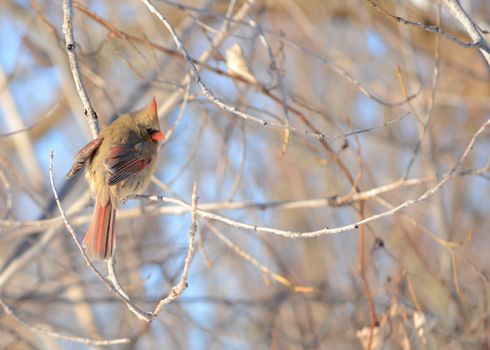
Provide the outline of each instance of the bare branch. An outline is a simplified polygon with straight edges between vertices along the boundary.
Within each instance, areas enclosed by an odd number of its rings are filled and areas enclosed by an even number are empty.
[[[180,280],[171,290],[169,294],[159,302],[152,313],[152,319],[158,316],[158,315],[165,306],[179,298],[187,287],[187,282],[190,265],[194,255],[196,242],[196,232],[198,231],[197,210],[197,204],[198,198],[197,194],[198,188],[197,183],[194,183],[192,193],[191,217],[192,221],[189,231],[189,242],[188,247],[187,254],[184,261],[184,265]]]
[[[52,167],[54,155],[52,150],[50,153],[49,174],[52,190],[54,197],[62,218],[65,225],[87,265],[107,288],[124,302],[130,311],[132,312],[140,319],[147,322],[151,322],[150,316],[137,306],[122,292],[100,273],[87,256],[82,246],[78,240],[75,231],[68,221],[60,202],[54,182]]]
[[[462,7],[459,0],[443,0],[446,7],[453,16],[456,19],[460,22],[473,40],[473,45],[479,48],[487,63],[490,69],[490,48],[488,44],[481,33],[480,29],[478,27],[471,18]]]
[[[361,225],[393,215],[413,205],[424,201],[434,195],[451,177],[468,155],[477,139],[486,129],[490,124],[490,118],[482,125],[472,137],[463,154],[458,160],[449,173],[434,186],[415,199],[408,200],[391,209],[384,212],[367,217],[354,223],[334,228],[327,228],[311,231],[297,231],[283,230],[270,227],[247,224],[217,214],[211,213],[201,210],[197,210],[197,213],[203,217],[222,222],[234,227],[259,232],[269,233],[290,238],[306,238],[315,237],[323,235],[330,235],[337,234],[357,229]],[[177,199],[153,195],[140,195],[133,197],[136,199],[148,199],[146,200],[177,204],[189,209],[192,207],[187,203]]]
[[[467,48],[479,48],[484,51],[489,52],[488,45],[480,40],[474,40],[474,42],[466,42],[461,40],[457,38],[451,34],[444,31],[438,26],[434,26],[426,25],[420,22],[411,21],[398,16],[393,15],[384,9],[380,7],[372,0],[366,0],[378,11],[397,22],[403,23],[404,24],[418,27],[426,31],[441,34],[445,38],[451,41],[456,43],[461,46]],[[458,0],[443,0],[450,11],[454,11],[458,6],[460,7]],[[457,17],[463,18],[464,16],[460,17],[461,13]],[[453,4],[457,2],[457,5]]]
[[[65,46],[68,56],[71,70],[77,91],[84,107],[86,116],[94,139],[97,137],[99,131],[97,115],[93,107],[82,81],[76,52],[76,44],[74,38],[72,21],[73,13],[71,0],[63,0],[63,30],[65,38]]]

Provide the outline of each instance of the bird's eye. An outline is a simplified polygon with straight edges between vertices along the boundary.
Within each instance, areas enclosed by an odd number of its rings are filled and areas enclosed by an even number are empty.
[[[149,135],[151,136],[152,134],[156,132],[157,131],[152,128],[148,127],[146,130],[148,134]]]

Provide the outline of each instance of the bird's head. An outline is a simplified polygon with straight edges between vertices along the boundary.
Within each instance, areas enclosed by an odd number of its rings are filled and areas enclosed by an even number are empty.
[[[152,100],[148,106],[135,113],[135,119],[140,133],[144,138],[153,142],[164,141],[165,137],[164,133],[161,131],[158,118],[157,109],[157,104],[154,96]]]

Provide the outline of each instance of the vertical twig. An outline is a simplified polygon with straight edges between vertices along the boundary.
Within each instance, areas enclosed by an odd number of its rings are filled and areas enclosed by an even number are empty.
[[[358,251],[358,271],[362,286],[368,303],[370,320],[370,326],[369,337],[367,345],[367,349],[370,350],[373,343],[374,331],[378,324],[373,298],[366,275],[365,270],[365,225],[360,225],[359,228]],[[360,215],[361,220],[365,218],[365,204],[362,200],[360,203],[359,217]]]
[[[73,33],[72,19],[73,15],[72,4],[72,0],[63,0],[63,15],[64,19],[63,24],[63,31],[65,38],[65,46],[68,56],[71,70],[77,91],[80,97],[85,110],[85,114],[88,120],[89,126],[91,130],[93,138],[96,139],[99,131],[97,114],[94,109],[81,79],[79,66],[76,53],[76,46]]]
[[[266,37],[260,25],[256,24],[258,23],[252,19],[249,20],[250,25],[257,30],[259,36],[262,43],[266,48],[269,56],[271,68],[275,73],[277,77],[280,93],[281,95],[283,111],[285,116],[285,125],[289,127],[290,121],[289,110],[287,100],[286,91],[282,77],[281,73],[275,59],[271,46]],[[290,138],[290,129],[285,127],[284,132],[284,141],[282,147],[281,153],[284,154],[286,153],[289,144]]]
[[[187,282],[190,265],[192,261],[194,255],[196,243],[196,233],[198,229],[197,214],[197,206],[198,198],[197,194],[198,188],[196,181],[193,185],[192,196],[192,203],[191,216],[192,220],[191,225],[189,231],[189,242],[188,247],[187,254],[184,261],[184,267],[179,282],[172,288],[170,292],[165,298],[161,299],[157,305],[152,313],[152,319],[158,316],[159,312],[163,309],[164,306],[172,302],[178,298],[184,291],[187,287]]]
[[[432,78],[432,88],[425,120],[422,127],[417,145],[414,149],[410,159],[402,177],[405,181],[408,177],[411,169],[419,151],[432,119],[435,103],[436,91],[439,79],[440,51],[440,37],[436,35],[436,42],[434,54],[435,63]],[[414,115],[418,116],[412,103],[408,98],[407,90],[403,80],[402,74],[399,69],[398,74],[403,94],[407,98],[407,102]],[[437,16],[437,25],[440,25],[441,16],[440,5],[438,5]]]

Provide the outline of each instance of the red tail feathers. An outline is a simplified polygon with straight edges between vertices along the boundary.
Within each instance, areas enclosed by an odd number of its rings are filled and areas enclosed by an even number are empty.
[[[96,201],[93,215],[91,223],[83,241],[83,246],[85,249],[88,257],[93,260],[105,260],[111,257],[113,253],[115,245],[114,227],[116,216],[116,211],[113,207],[110,200],[105,206],[100,205],[99,201]]]

